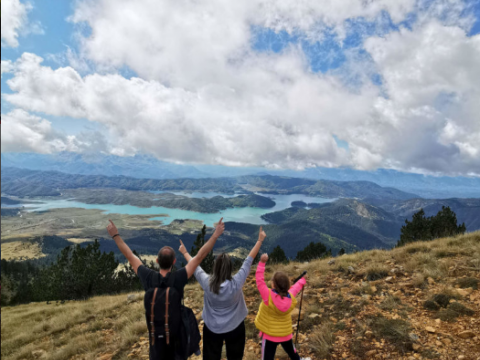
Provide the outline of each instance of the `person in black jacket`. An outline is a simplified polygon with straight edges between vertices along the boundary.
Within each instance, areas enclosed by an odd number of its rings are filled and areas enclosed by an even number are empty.
[[[183,268],[173,273],[171,271],[176,262],[175,251],[170,247],[166,246],[159,250],[157,261],[160,267],[159,273],[144,266],[141,261],[132,251],[120,236],[117,228],[111,220],[107,228],[109,234],[114,240],[119,249],[129,262],[135,272],[139,277],[145,290],[146,291],[156,286],[161,278],[167,278],[169,282],[179,293],[183,299],[184,288],[187,283],[189,278],[192,277],[196,269],[207,255],[211,252],[217,240],[224,230],[225,226],[223,222],[223,218],[221,218],[217,225],[211,238],[202,247],[194,258]],[[159,359],[175,359],[175,349],[173,345],[176,341],[173,338],[169,345],[163,342],[161,354],[159,354]]]

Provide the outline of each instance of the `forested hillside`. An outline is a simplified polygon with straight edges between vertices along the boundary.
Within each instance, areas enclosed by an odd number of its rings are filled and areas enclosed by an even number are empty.
[[[468,231],[474,231],[480,229],[480,198],[462,199],[418,199],[420,198],[400,201],[390,200],[367,199],[366,201],[371,204],[377,206],[398,217],[403,218],[410,218],[413,214],[421,209],[425,211],[426,216],[432,216],[442,209],[442,206],[449,207],[454,211],[461,222],[465,222]]]

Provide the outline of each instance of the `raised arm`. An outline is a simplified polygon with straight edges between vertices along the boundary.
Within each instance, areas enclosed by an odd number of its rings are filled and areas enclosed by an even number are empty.
[[[305,275],[298,281],[294,284],[293,284],[289,290],[289,293],[295,297],[302,289],[306,284],[307,278],[307,276]]]
[[[252,257],[254,260],[257,255],[261,247],[263,242],[266,237],[266,233],[263,231],[263,227],[260,227],[258,240],[256,244],[252,249],[249,255],[251,257]]]
[[[129,247],[123,240],[119,234],[117,228],[113,222],[109,219],[110,223],[107,227],[107,230],[109,234],[113,239],[121,252],[126,257],[133,269],[137,275],[138,267],[143,264],[140,259],[135,255],[134,255],[132,251]]]
[[[195,257],[192,258],[188,263],[185,268],[186,268],[188,278],[190,278],[194,273],[196,269],[210,252],[211,252],[218,238],[223,232],[225,228],[225,224],[223,222],[223,218],[221,218],[215,229],[214,233],[210,239],[204,244]]]
[[[260,226],[258,241],[252,249],[249,255],[245,260],[240,269],[237,273],[233,278],[237,286],[243,286],[250,272],[251,266],[254,260],[258,253],[263,242],[266,237],[266,234]]]
[[[209,277],[207,273],[200,267],[202,266],[197,266],[197,268],[194,273],[197,280],[201,286],[204,290],[208,288],[209,282]],[[184,256],[188,264],[192,259],[191,255],[188,252],[182,241],[183,240],[180,240],[180,244],[181,244],[179,248],[180,253]]]
[[[257,287],[265,304],[268,305],[269,301],[269,297],[270,291],[265,282],[264,277],[266,263],[268,260],[268,256],[267,254],[263,254],[259,263],[257,267],[256,274],[256,281]]]

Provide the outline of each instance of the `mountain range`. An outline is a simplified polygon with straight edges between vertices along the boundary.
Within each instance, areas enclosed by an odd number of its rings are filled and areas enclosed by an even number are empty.
[[[166,180],[152,179],[143,179],[121,176],[110,177],[101,175],[76,175],[55,171],[38,171],[4,167],[1,172],[2,188],[2,193],[18,196],[59,196],[62,190],[84,188],[110,188],[139,191],[200,191],[215,192],[227,194],[259,192],[269,194],[301,194],[331,198],[342,197],[384,199],[406,199],[417,198],[418,195],[408,193],[392,188],[384,188],[374,183],[365,181],[349,182],[304,179],[266,175],[262,176],[246,176],[222,178],[188,179],[170,179]]]
[[[420,194],[425,198],[480,197],[480,177],[463,177],[431,176],[386,169],[380,169],[373,171],[364,171],[345,168],[332,168],[314,167],[305,169],[301,171],[289,170],[277,170],[254,167],[231,167],[211,165],[192,165],[178,164],[162,161],[148,155],[138,155],[127,157],[99,154],[81,154],[66,152],[54,154],[16,153],[1,153],[1,167],[15,167],[33,170],[61,171],[65,173],[87,175],[124,176],[138,178],[163,179],[234,177],[248,175],[273,175],[317,180],[348,181],[370,181],[384,187],[393,187],[406,192]]]

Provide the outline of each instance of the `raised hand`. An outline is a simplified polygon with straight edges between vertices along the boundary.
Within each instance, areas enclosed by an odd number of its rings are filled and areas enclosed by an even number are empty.
[[[223,222],[223,216],[218,223],[215,229],[214,236],[218,237],[223,234],[225,228],[225,224]]]
[[[260,261],[260,262],[265,263],[267,262],[269,257],[268,254],[264,253],[266,254],[262,254]]]
[[[187,250],[182,241],[183,240],[179,240],[181,245],[180,244],[179,251],[179,252],[183,255],[188,252],[187,251]]]
[[[112,237],[117,234],[118,234],[118,230],[116,226],[115,225],[112,220],[109,220],[110,224],[107,226],[107,230],[110,236]]]
[[[267,235],[266,234],[263,230],[263,228],[261,225],[259,232],[259,236],[258,240],[262,242],[263,242]]]

